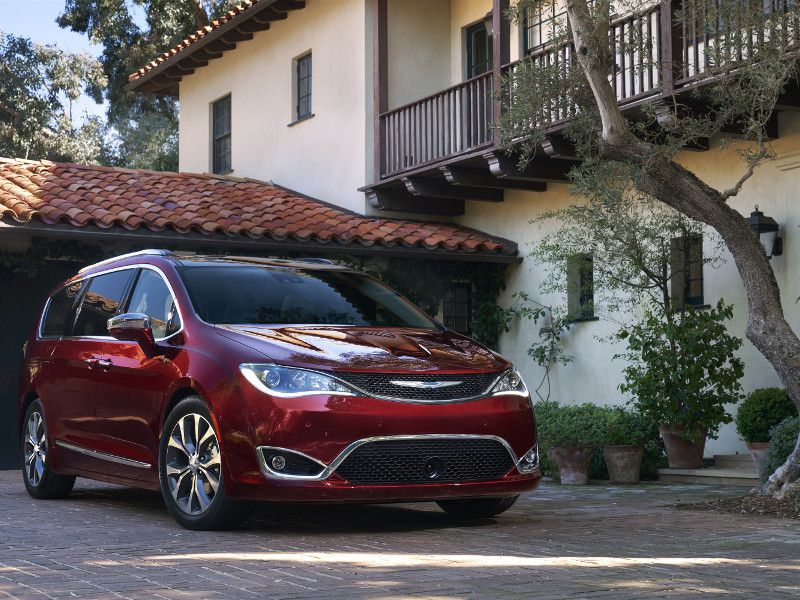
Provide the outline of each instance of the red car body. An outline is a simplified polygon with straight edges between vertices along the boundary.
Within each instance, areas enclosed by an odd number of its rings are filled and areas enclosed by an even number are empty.
[[[240,368],[243,363],[269,363],[333,374],[369,373],[384,376],[469,376],[477,374],[500,375],[512,367],[508,361],[466,337],[447,330],[313,325],[213,325],[203,321],[195,310],[178,269],[181,264],[202,264],[203,259],[152,251],[108,261],[84,270],[65,285],[83,282],[92,276],[126,268],[156,271],[167,281],[180,315],[181,330],[155,343],[153,352],[138,343],[106,336],[43,336],[38,321],[26,345],[20,385],[20,428],[29,403],[38,398],[44,409],[48,430],[47,462],[53,472],[154,489],[159,488],[159,445],[168,411],[189,394],[203,398],[219,436],[225,491],[236,500],[381,502],[513,495],[535,488],[539,479],[538,467],[522,472],[518,465],[525,453],[536,452],[535,422],[531,400],[521,394],[491,394],[460,401],[430,402],[400,401],[359,394],[322,393],[300,397],[272,397],[248,382]],[[510,468],[499,476],[483,481],[439,481],[354,484],[335,469],[347,448],[375,439],[418,440],[452,440],[477,439],[498,441],[510,452]],[[276,477],[265,464],[262,447],[290,449],[324,465],[324,477]],[[313,262],[266,261],[275,268],[314,270],[335,268]]]

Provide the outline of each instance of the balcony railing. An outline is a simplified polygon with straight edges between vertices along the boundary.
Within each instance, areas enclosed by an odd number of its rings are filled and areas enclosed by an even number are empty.
[[[492,143],[492,73],[485,73],[433,95],[381,114],[382,159],[382,175],[388,176],[473,151]]]
[[[753,29],[744,21],[709,28],[706,11],[719,6],[719,0],[686,0],[688,6],[676,21],[670,2],[657,3],[641,12],[624,16],[612,22],[609,35],[616,66],[609,80],[621,106],[661,94],[668,95],[707,78],[716,42],[723,36],[736,35],[741,47],[733,45],[735,55],[726,59],[742,61],[753,55],[753,41],[764,35],[779,35],[789,47],[800,42],[800,25],[794,15],[776,27],[774,20]],[[381,177],[385,179],[494,146],[493,117],[495,113],[494,73],[486,73],[443,91],[380,115]],[[570,43],[541,48],[519,60],[503,67],[501,73],[512,73],[524,63],[535,68],[568,68],[574,60],[574,49]],[[571,97],[554,99],[540,109],[541,125],[554,126],[574,117],[576,109]],[[795,0],[749,0],[763,3],[765,15],[784,14],[793,9]]]

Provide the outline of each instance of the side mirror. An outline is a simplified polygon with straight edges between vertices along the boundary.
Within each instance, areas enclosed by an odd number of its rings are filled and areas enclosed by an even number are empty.
[[[108,320],[108,331],[111,336],[119,340],[133,341],[139,343],[143,348],[148,349],[152,348],[155,344],[151,320],[149,316],[139,313],[127,313],[115,316]]]

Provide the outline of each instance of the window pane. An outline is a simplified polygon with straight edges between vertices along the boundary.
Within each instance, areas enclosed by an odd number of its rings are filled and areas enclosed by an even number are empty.
[[[234,324],[307,325],[312,324],[433,328],[433,323],[415,307],[394,292],[373,279],[357,273],[343,272],[287,270],[267,267],[231,266],[227,267],[184,267],[180,271],[194,308],[204,321],[215,324]]]
[[[443,303],[443,318],[445,326],[459,333],[470,336],[471,330],[471,284],[467,283],[453,283],[451,289],[446,293]]]
[[[42,328],[42,336],[60,336],[66,334],[66,328],[71,324],[74,317],[75,301],[84,282],[77,282],[63,288],[55,293],[50,299]]]
[[[298,59],[297,58],[296,69],[295,93],[297,102],[296,107],[296,117],[298,119],[311,114],[312,76],[312,60],[311,53]]]
[[[226,173],[232,171],[231,158],[231,97],[228,96],[215,102],[212,107],[212,142],[212,171],[215,173]]]
[[[180,321],[175,308],[174,301],[167,286],[159,274],[150,270],[142,270],[131,295],[127,311],[129,312],[145,314],[151,318],[153,332],[155,338],[162,338],[180,329]]]
[[[132,269],[109,273],[92,278],[82,301],[74,331],[75,336],[108,336],[107,321],[116,313],[133,271]]]

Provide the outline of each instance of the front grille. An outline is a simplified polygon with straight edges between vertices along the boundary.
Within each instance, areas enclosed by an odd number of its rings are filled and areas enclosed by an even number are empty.
[[[365,443],[349,454],[335,472],[353,484],[414,484],[486,481],[502,478],[515,464],[507,448],[499,440],[479,438],[471,439],[434,438],[428,439],[384,440]]]
[[[339,372],[336,376],[369,394],[378,397],[427,401],[441,401],[471,398],[486,393],[493,382],[499,377],[499,373],[437,374],[406,374]],[[392,381],[424,382],[459,382],[452,386],[436,388],[416,388],[393,384]]]

